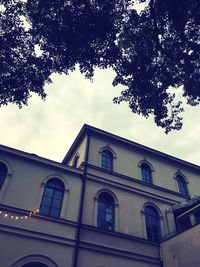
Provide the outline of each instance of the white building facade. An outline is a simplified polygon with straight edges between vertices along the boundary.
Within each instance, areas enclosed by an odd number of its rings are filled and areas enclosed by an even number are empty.
[[[176,227],[173,212],[173,206],[189,200],[191,196],[200,194],[200,167],[112,134],[90,126],[84,125],[62,162],[59,163],[27,153],[0,145],[0,247],[0,266],[5,267],[121,267],[153,267],[164,266],[160,242],[176,231]]]

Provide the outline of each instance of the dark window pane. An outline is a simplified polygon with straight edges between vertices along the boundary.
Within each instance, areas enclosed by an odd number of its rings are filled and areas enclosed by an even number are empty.
[[[55,184],[55,188],[61,190],[62,191],[64,186],[62,182],[58,181],[60,182]]]
[[[62,199],[63,195],[63,192],[61,191],[55,191],[54,196],[55,199]]]
[[[50,206],[51,204],[51,198],[44,197],[42,201],[42,205],[46,206]]]
[[[106,207],[105,203],[99,202],[98,205],[98,210],[104,212],[105,212]]]
[[[97,225],[102,228],[107,229],[113,230],[114,228],[114,200],[112,196],[110,194],[106,193],[102,193],[99,195],[98,204],[98,208],[97,221]]]
[[[112,171],[113,169],[113,157],[112,153],[108,150],[103,150],[101,157],[101,167],[107,170],[108,170]]]
[[[7,167],[2,163],[0,163],[0,190],[2,186],[6,177],[7,173]]]
[[[191,223],[189,215],[188,217],[182,218],[178,220],[178,231],[181,232],[182,232],[190,228],[191,228]]]
[[[60,211],[59,209],[51,208],[50,215],[50,216],[55,217],[59,217]]]
[[[160,220],[159,215],[157,211],[154,207],[150,206],[146,206],[145,209],[145,215],[146,229],[148,241],[149,240],[156,242],[159,242],[160,240]]]
[[[45,190],[44,195],[48,197],[52,197],[53,193],[54,193],[54,189],[46,187]]]
[[[149,165],[145,164],[146,163],[142,163],[141,166],[141,168],[142,180],[147,183],[152,184],[152,171]]]
[[[61,204],[61,201],[59,200],[54,199],[52,202],[52,207],[59,209]]]
[[[44,215],[48,215],[49,211],[49,207],[41,206],[40,211],[40,213]]]
[[[103,224],[105,220],[104,220],[103,216],[99,215],[98,218],[97,223],[98,227],[103,227]]]
[[[179,192],[184,195],[188,195],[188,191],[187,184],[185,180],[181,175],[177,175],[176,177],[178,186]]]
[[[40,209],[40,213],[44,215],[48,215],[54,217],[59,217],[62,204],[62,201],[64,193],[64,184],[59,180],[54,178],[50,180],[49,180],[46,185],[42,201]]]
[[[75,169],[78,165],[79,156],[77,156],[79,155],[75,156],[73,163],[73,167],[75,167]]]
[[[47,183],[48,187],[51,188],[51,187],[54,188],[56,183],[55,180],[56,179],[50,179]]]
[[[106,219],[105,217],[106,221],[111,222],[112,222],[113,217],[112,213],[106,213]]]
[[[194,215],[196,224],[199,224],[200,222],[200,210],[199,210],[195,212],[194,211]]]

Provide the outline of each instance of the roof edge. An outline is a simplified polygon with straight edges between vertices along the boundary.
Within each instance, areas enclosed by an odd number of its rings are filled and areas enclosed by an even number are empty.
[[[39,163],[46,165],[55,167],[60,169],[67,170],[70,172],[79,173],[81,173],[81,170],[76,169],[70,166],[63,165],[63,164],[57,161],[56,161],[39,156],[33,153],[26,152],[15,148],[10,147],[0,144],[0,155],[6,154],[11,155],[14,157],[17,157],[25,159],[31,161]]]
[[[81,141],[88,131],[88,130],[93,128],[92,126],[85,124],[84,124],[76,137],[74,141],[70,147],[68,151],[62,161],[62,164],[67,164],[65,163],[69,160],[73,153],[76,148],[77,148]]]
[[[97,134],[105,136],[107,136],[118,141],[118,142],[125,143],[137,148],[138,149],[148,151],[148,152],[161,157],[172,161],[189,167],[200,171],[200,166],[196,164],[184,160],[168,154],[152,148],[146,146],[135,142],[125,138],[106,131],[87,124],[84,124],[67,153],[62,162],[62,163],[66,163],[66,161],[70,158],[73,153],[74,149],[80,144],[80,142],[85,135],[90,131]]]

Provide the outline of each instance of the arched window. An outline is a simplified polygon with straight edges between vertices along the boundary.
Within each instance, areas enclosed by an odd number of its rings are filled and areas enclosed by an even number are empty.
[[[62,203],[64,192],[64,186],[63,182],[58,179],[54,178],[51,178],[47,183],[45,187],[41,204],[40,209],[40,214],[49,216],[54,217],[59,217],[62,205]]]
[[[1,189],[7,174],[7,170],[8,171],[6,166],[4,166],[6,165],[0,162],[0,189]]]
[[[114,198],[108,193],[103,192],[103,193],[100,194],[98,198],[98,202],[97,221],[97,226],[105,229],[114,230],[114,220],[115,222],[114,209],[115,205]]]
[[[78,167],[79,155],[77,154],[74,159],[73,162],[73,167],[77,168]]]
[[[113,170],[113,156],[112,151],[111,153],[108,149],[104,149],[101,154],[101,167],[104,169],[111,171]]]
[[[148,240],[155,242],[159,242],[160,240],[160,217],[158,211],[153,206],[149,205],[145,207],[144,212],[145,216],[146,230]]]
[[[151,167],[147,164],[146,163],[142,163],[141,166],[141,173],[142,181],[147,182],[145,183],[151,184],[153,183],[152,176],[152,172]]]
[[[178,187],[179,192],[184,195],[188,196],[189,194],[188,190],[187,183],[184,177],[178,174],[177,176],[176,174],[176,179]]]

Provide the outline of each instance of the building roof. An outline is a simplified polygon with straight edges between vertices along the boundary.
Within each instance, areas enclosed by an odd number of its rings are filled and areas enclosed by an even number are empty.
[[[177,216],[182,215],[189,212],[189,211],[194,210],[197,206],[199,209],[200,203],[200,196],[194,195],[196,196],[194,196],[190,199],[184,202],[174,205],[173,208],[174,214]]]
[[[9,155],[13,157],[20,158],[24,160],[30,161],[41,164],[50,166],[61,169],[81,174],[81,170],[72,168],[72,167],[64,165],[63,163],[58,162],[42,157],[35,154],[26,152],[13,148],[3,145],[0,144],[0,154],[5,154]]]
[[[188,168],[188,167],[194,170],[199,171],[200,171],[200,166],[197,165],[170,155],[154,149],[135,142],[119,136],[114,134],[95,127],[85,124],[84,124],[73,143],[67,153],[62,162],[65,163],[69,160],[80,143],[83,139],[88,133],[92,133],[94,135],[98,135],[104,137],[110,138],[115,141],[119,143],[123,144],[141,151],[145,151],[153,155],[158,156],[167,160],[174,162],[175,164],[179,164],[183,165]]]

